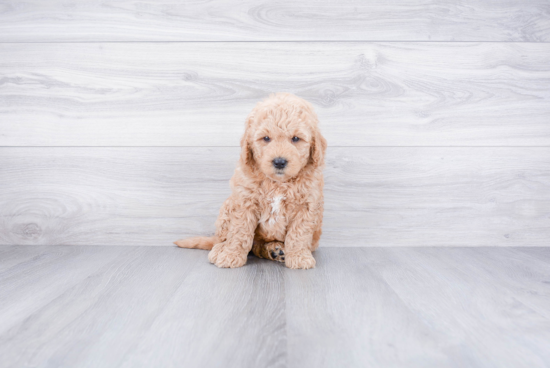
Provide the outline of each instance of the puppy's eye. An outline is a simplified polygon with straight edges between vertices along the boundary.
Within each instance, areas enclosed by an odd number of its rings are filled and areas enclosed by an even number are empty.
[[[266,142],[270,142],[270,137],[266,136],[262,139]]]
[[[300,138],[295,136],[292,138],[292,142],[297,142],[301,139]]]

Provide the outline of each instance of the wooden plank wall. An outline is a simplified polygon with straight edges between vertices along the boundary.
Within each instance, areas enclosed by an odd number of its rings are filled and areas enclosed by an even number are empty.
[[[502,246],[550,245],[550,5],[546,0],[493,2],[428,0],[424,1],[366,2],[328,0],[312,2],[226,1],[219,2],[149,1],[33,1],[0,1],[0,244],[133,245],[171,245],[171,241],[184,236],[212,233],[219,205],[229,193],[228,182],[238,156],[238,145],[245,118],[256,102],[276,91],[292,92],[313,102],[329,145],[326,174],[326,204],[323,246]]]

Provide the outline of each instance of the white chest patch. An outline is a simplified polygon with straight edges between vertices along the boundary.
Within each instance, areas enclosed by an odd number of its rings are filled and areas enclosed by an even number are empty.
[[[282,200],[286,199],[286,197],[285,197],[281,195],[274,197],[271,201],[271,215],[269,221],[270,225],[277,221],[278,215],[279,212],[281,208],[281,204]]]

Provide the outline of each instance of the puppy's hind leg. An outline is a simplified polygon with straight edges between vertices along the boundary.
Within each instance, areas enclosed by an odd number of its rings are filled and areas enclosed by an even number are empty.
[[[260,240],[254,240],[252,249],[252,253],[258,257],[261,258],[272,260],[280,262],[285,262],[284,243],[278,241],[274,241],[266,243]]]

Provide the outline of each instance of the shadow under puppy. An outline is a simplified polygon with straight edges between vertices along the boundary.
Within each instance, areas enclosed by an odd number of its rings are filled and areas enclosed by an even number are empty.
[[[179,247],[210,250],[208,260],[219,267],[242,267],[246,262],[250,250],[258,257],[284,262],[287,267],[297,269],[311,269],[316,265],[312,253],[318,246],[321,233],[324,201],[323,196],[323,176],[322,172],[327,144],[318,127],[318,119],[310,103],[290,93],[277,93],[258,103],[246,119],[245,132],[241,140],[241,154],[238,165],[230,182],[232,193],[222,206],[216,224],[215,236],[184,239],[175,242]]]

